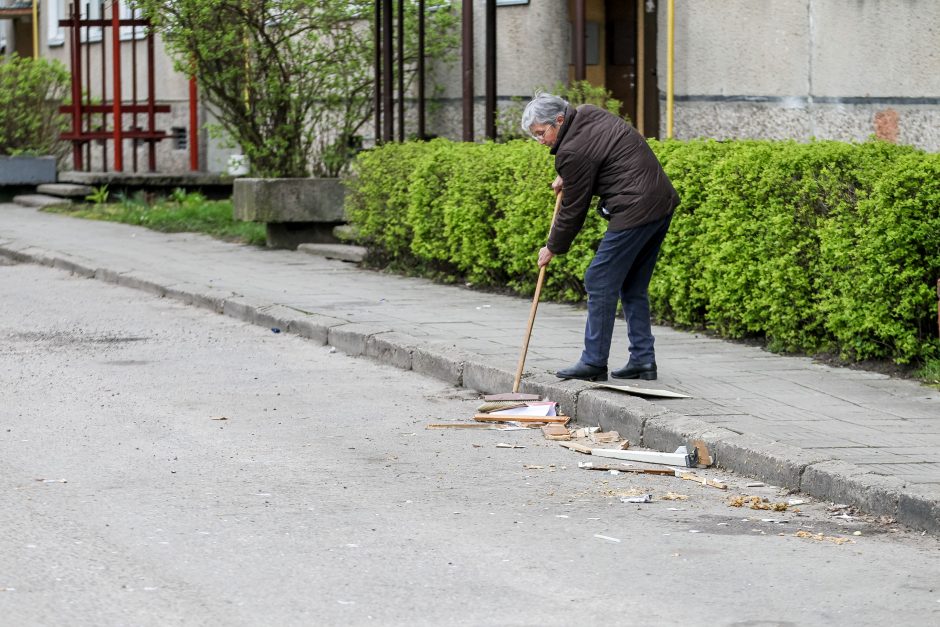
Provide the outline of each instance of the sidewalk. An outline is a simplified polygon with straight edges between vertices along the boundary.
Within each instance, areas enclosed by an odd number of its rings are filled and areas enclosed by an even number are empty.
[[[553,377],[555,369],[573,363],[580,354],[585,312],[571,306],[542,303],[539,308],[522,390],[547,395],[579,422],[616,430],[635,444],[670,452],[692,437],[704,439],[723,468],[897,520],[917,528],[940,533],[940,390],[877,374],[820,365],[807,358],[777,356],[759,349],[659,327],[655,328],[660,379],[647,387],[664,387],[689,394],[694,398],[648,400]],[[196,234],[163,234],[131,226],[76,219],[0,203],[0,254],[25,262],[39,263],[204,307],[252,323],[281,328],[354,355],[362,355],[486,393],[510,391],[531,301],[358,269],[350,264],[288,251],[272,251],[226,243]],[[627,356],[622,323],[616,328],[611,367],[618,368]]]

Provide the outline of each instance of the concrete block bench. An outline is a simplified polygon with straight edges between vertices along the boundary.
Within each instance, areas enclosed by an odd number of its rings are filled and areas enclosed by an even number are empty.
[[[247,221],[264,222],[266,226],[267,246],[274,248],[296,249],[301,243],[338,243],[332,231],[335,227],[345,223],[344,204],[345,188],[339,179],[305,178],[270,179],[240,178],[235,180],[233,191],[233,207],[235,219]]]
[[[55,182],[57,177],[56,161],[54,157],[48,156],[35,157],[29,156],[12,156],[0,155],[0,185],[11,186],[35,185]]]

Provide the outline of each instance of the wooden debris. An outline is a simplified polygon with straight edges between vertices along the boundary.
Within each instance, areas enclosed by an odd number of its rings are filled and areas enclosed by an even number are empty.
[[[615,470],[626,473],[659,475],[666,476],[675,476],[675,471],[671,469],[645,468],[633,468],[623,465],[599,463],[595,462],[580,462],[579,468],[590,470],[599,470],[606,471]]]
[[[570,449],[579,453],[590,455],[593,453],[591,448],[577,443],[571,442],[559,442],[560,446]]]
[[[504,414],[476,414],[473,420],[483,422],[507,422],[530,423],[555,423],[566,424],[571,418],[567,416],[532,416]]]
[[[698,476],[693,473],[687,472],[677,471],[676,474],[680,478],[698,483],[705,486],[708,486],[723,490],[728,488],[727,484],[720,482],[716,480]]]
[[[446,423],[431,423],[426,425],[426,429],[492,429],[497,428],[490,424],[479,422],[450,422]]]
[[[659,498],[662,500],[688,500],[689,496],[672,492],[667,492]]]
[[[483,400],[488,402],[495,401],[539,401],[540,399],[539,395],[532,394],[512,393],[503,393],[501,394],[485,395]]]
[[[571,439],[571,434],[565,425],[554,423],[542,426],[541,429],[544,437],[549,440],[553,440],[566,441]]]
[[[619,442],[621,438],[618,432],[614,431],[606,432],[602,432],[598,431],[590,434],[588,439],[597,444],[606,444]]]
[[[495,448],[504,448],[515,449],[520,448],[518,449],[525,448],[525,446],[524,445],[505,443],[497,443]]]
[[[768,499],[757,496],[742,496],[731,497],[728,502],[728,505],[734,507],[748,507],[757,510],[786,511],[788,507],[787,503],[783,502],[771,503]]]
[[[582,427],[571,432],[572,437],[577,439],[586,438],[592,434],[601,430],[599,427]]]
[[[697,466],[700,468],[710,467],[714,461],[704,441],[700,440],[694,440],[691,444],[697,453],[698,461]]]
[[[839,545],[855,541],[847,538],[834,536],[826,536],[821,533],[813,534],[811,532],[800,530],[793,535],[796,537],[810,539],[817,541],[828,541]]]
[[[486,402],[477,407],[477,413],[487,413],[509,409],[515,409],[526,406],[525,402],[505,401],[494,401],[490,402]]]

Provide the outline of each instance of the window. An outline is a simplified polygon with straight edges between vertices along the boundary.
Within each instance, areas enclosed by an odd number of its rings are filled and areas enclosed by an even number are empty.
[[[80,39],[82,43],[93,43],[102,41],[102,28],[99,26],[88,27],[86,26],[81,28]],[[82,19],[101,19],[102,15],[102,4],[94,1],[88,3],[80,6],[81,16]]]
[[[120,39],[123,41],[127,41],[133,38],[138,40],[146,38],[146,28],[141,26],[134,27],[128,26],[121,26]],[[143,18],[141,9],[132,6],[132,3],[126,0],[120,7],[120,16],[121,20],[138,19]]]
[[[64,44],[65,40],[65,29],[59,25],[59,19],[67,19],[67,10],[65,6],[65,0],[49,0],[45,7],[47,24],[47,46],[60,46]]]
[[[172,139],[174,150],[186,150],[188,146],[187,128],[182,127],[172,127],[171,130],[170,135]]]

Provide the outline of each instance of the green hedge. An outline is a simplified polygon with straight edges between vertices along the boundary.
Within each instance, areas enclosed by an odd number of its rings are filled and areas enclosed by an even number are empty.
[[[775,350],[809,352],[834,351],[849,359],[890,358],[902,364],[940,356],[936,317],[936,281],[940,274],[940,156],[876,141],[862,144],[750,141],[724,142],[650,142],[682,198],[649,290],[656,318],[683,326],[704,327],[730,338],[758,337]],[[536,254],[545,241],[554,202],[549,185],[555,174],[548,150],[532,141],[476,144],[436,140],[425,143],[389,144],[359,155],[349,184],[347,211],[376,260],[421,273],[531,294],[537,274]],[[592,212],[570,252],[551,262],[544,297],[576,303],[584,298],[581,278],[607,225]]]

